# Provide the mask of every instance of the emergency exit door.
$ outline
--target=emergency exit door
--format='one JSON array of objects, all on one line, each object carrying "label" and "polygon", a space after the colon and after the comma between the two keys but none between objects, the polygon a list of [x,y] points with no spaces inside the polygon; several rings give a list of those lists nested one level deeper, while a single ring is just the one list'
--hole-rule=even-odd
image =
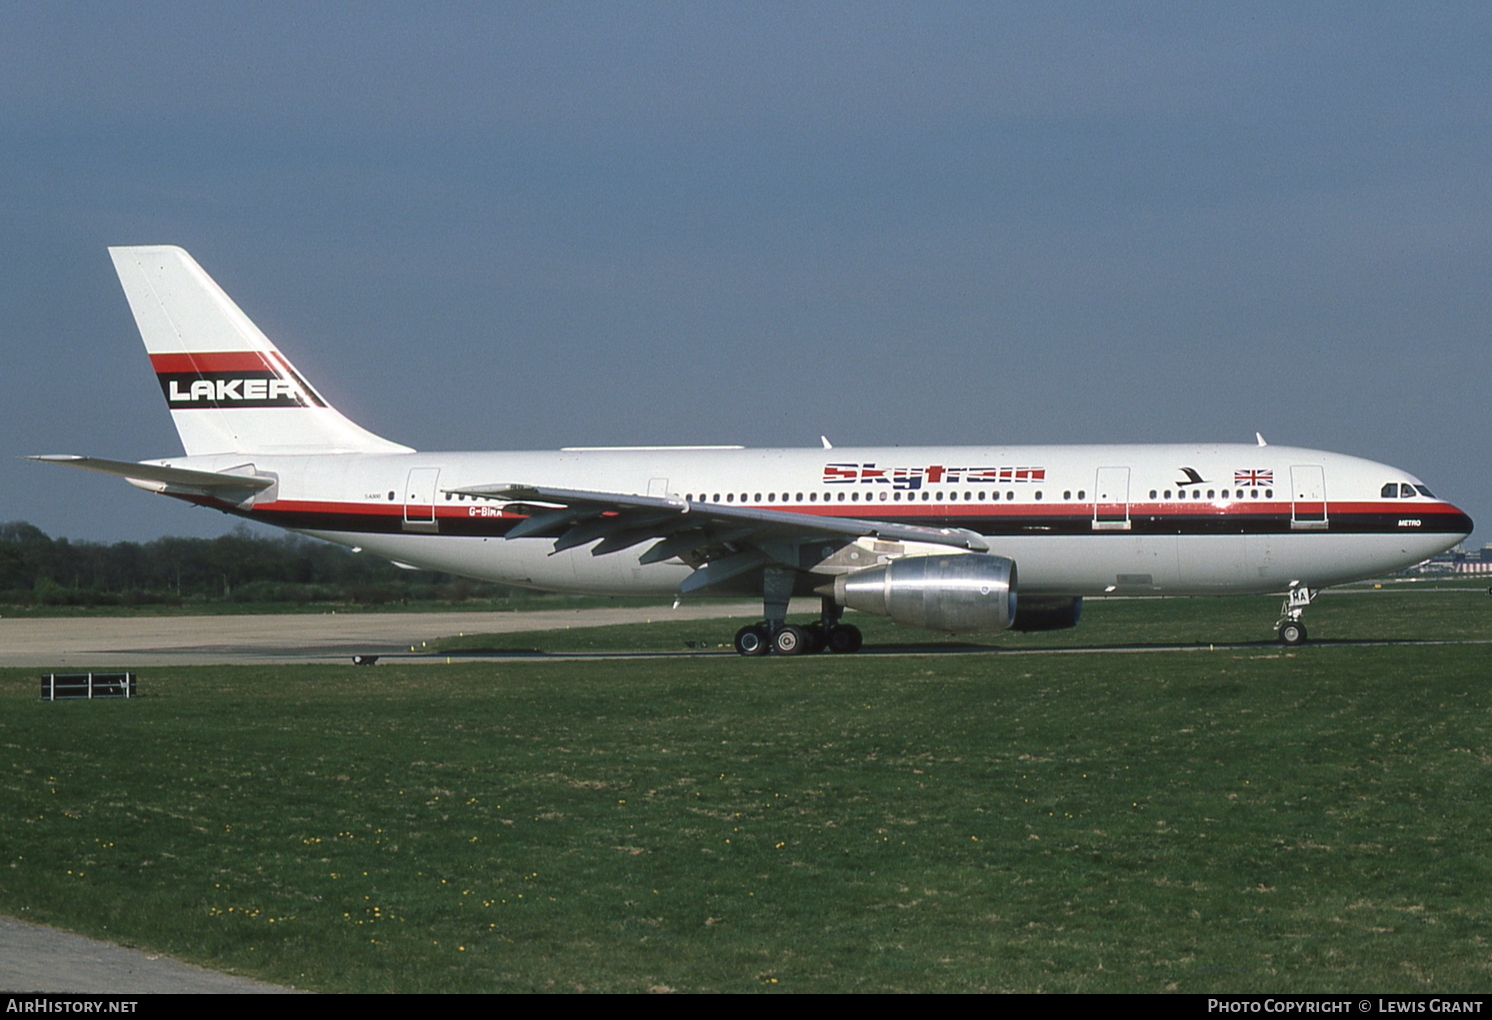
[{"label": "emergency exit door", "polygon": [[435,509],[439,468],[414,468],[409,471],[404,489],[403,530],[408,531],[433,533],[437,531]]}]

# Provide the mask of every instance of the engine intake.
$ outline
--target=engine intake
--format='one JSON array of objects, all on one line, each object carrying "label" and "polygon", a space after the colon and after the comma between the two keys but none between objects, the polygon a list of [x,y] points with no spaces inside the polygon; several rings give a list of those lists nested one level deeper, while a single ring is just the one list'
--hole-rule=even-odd
[{"label": "engine intake", "polygon": [[1008,629],[1017,613],[1017,574],[1015,561],[997,556],[975,553],[909,557],[837,577],[833,583],[836,602],[856,610],[890,617],[895,623],[937,631],[967,633]]}]

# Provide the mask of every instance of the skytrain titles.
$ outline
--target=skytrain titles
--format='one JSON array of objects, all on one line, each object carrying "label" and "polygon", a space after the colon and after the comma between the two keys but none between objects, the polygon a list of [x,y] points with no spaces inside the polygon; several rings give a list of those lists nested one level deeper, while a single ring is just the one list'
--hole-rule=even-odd
[{"label": "skytrain titles", "polygon": [[1012,466],[994,467],[950,467],[939,465],[882,468],[873,463],[832,463],[825,466],[822,477],[823,484],[887,484],[898,490],[920,490],[924,484],[933,485],[949,484],[986,485],[1021,484],[1046,481],[1045,467]]}]

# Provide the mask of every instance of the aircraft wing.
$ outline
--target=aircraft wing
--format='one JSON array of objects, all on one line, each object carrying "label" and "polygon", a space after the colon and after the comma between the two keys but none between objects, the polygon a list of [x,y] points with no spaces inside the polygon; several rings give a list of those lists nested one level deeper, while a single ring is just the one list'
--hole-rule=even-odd
[{"label": "aircraft wing", "polygon": [[227,499],[238,502],[275,484],[273,479],[259,476],[203,471],[157,465],[118,461],[75,455],[33,455],[26,458],[35,461],[76,467],[122,477],[139,487],[158,492],[190,492]]},{"label": "aircraft wing", "polygon": [[444,490],[462,496],[509,501],[509,510],[529,514],[506,534],[508,538],[554,537],[556,552],[599,540],[591,554],[601,556],[652,540],[656,543],[639,557],[642,563],[660,562],[676,557],[695,567],[695,573],[681,585],[681,593],[696,591],[772,561],[787,561],[783,551],[817,539],[870,537],[935,544],[976,551],[988,549],[983,536],[965,529],[927,527],[864,519],[814,515],[777,510],[662,497],[512,484],[495,484]]}]

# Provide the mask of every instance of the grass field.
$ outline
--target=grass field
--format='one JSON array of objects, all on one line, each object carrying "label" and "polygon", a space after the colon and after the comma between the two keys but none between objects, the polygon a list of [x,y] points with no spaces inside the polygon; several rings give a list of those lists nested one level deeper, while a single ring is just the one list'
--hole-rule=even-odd
[{"label": "grass field", "polygon": [[[0,911],[292,985],[323,990],[694,990],[1485,991],[1492,986],[1491,647],[1468,643],[1351,645],[1356,640],[1492,639],[1492,599],[1467,592],[1323,597],[1306,618],[1325,642],[1288,652],[1266,641],[1273,600],[1097,603],[1077,631],[996,639],[1013,650],[1124,644],[1137,654],[961,652],[756,660],[690,655],[634,660],[145,670],[137,701],[38,704],[34,673],[0,672]],[[685,638],[662,626],[609,629],[611,646],[680,648]],[[927,635],[866,627],[870,643],[913,650]],[[573,630],[519,641],[546,651],[601,639]],[[1207,643],[1258,642],[1209,652]]]}]

